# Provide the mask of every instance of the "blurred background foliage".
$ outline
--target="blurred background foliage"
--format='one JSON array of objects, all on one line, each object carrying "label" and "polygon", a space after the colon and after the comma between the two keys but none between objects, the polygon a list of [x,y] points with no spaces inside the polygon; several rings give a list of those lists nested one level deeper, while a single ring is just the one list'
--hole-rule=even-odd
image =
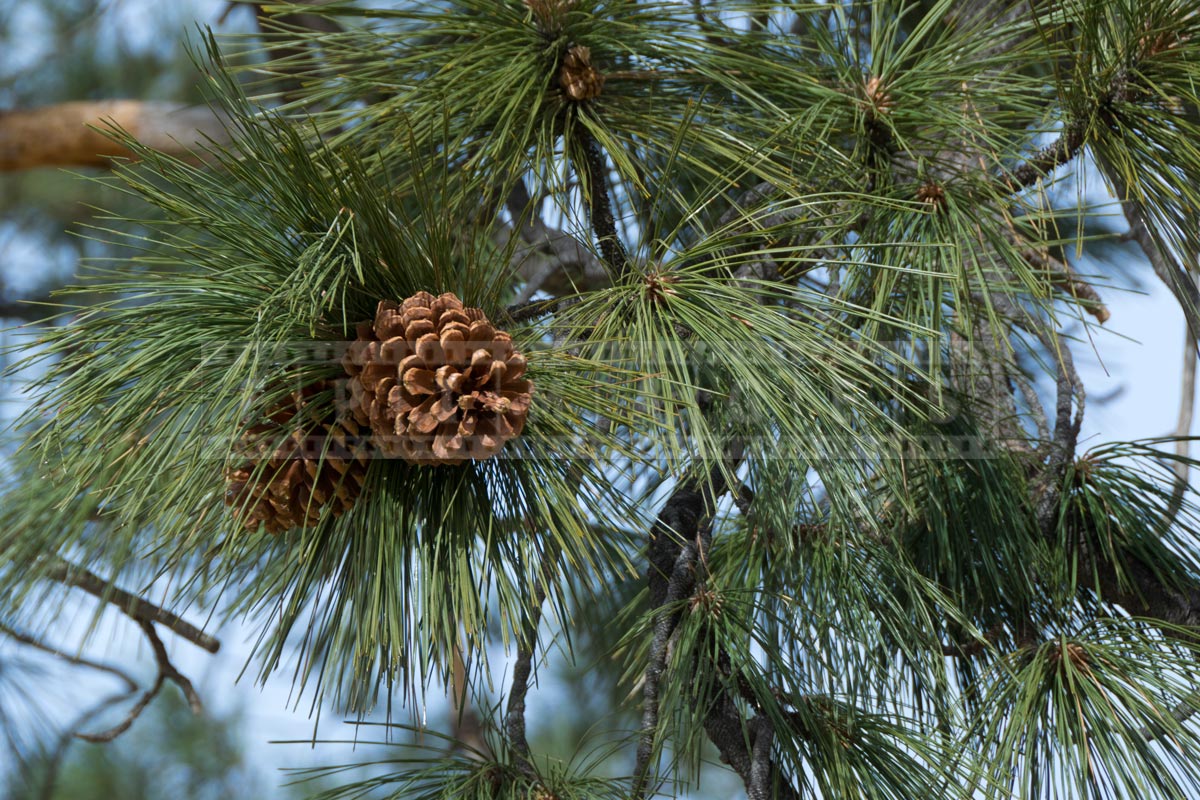
[{"label": "blurred background foliage", "polygon": [[8,777],[2,795],[11,800],[163,800],[168,797],[183,800],[253,800],[267,795],[267,777],[256,768],[252,751],[247,750],[242,731],[244,721],[240,713],[195,715],[177,692],[166,692],[127,734],[108,744],[76,743],[66,753],[61,765],[56,763],[56,743],[34,754],[19,772]]},{"label": "blurred background foliage", "polygon": [[[66,101],[126,98],[199,102],[198,73],[184,43],[196,23],[212,22],[221,3],[184,0],[169,3],[117,2],[110,0],[23,0],[0,4],[0,109],[24,108]],[[117,192],[77,176],[88,170],[41,169],[0,174],[0,300],[10,312],[17,310],[10,302],[19,298],[40,298],[72,276],[80,256],[105,255],[102,244],[76,235],[80,225],[92,222],[95,207],[132,211],[135,206]]]}]

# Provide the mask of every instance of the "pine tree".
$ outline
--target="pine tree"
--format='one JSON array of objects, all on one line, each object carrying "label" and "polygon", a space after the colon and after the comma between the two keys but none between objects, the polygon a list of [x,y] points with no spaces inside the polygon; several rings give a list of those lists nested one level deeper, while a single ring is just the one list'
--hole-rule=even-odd
[{"label": "pine tree", "polygon": [[[23,365],[39,365],[21,485],[4,502],[0,593],[7,614],[36,616],[65,584],[90,591],[132,615],[149,635],[163,678],[191,687],[163,656],[158,627],[204,644],[203,634],[130,590],[169,583],[171,610],[206,609],[256,625],[259,676],[290,671],[298,689],[359,714],[392,703],[418,725],[425,695],[451,685],[482,722],[477,742],[448,742],[433,732],[400,751],[388,775],[325,791],[321,797],[540,798],[706,796],[696,777],[712,754],[742,781],[748,798],[1189,798],[1200,792],[1196,625],[1200,624],[1200,510],[1189,482],[1186,438],[1080,445],[1085,393],[1072,357],[1110,315],[1093,283],[1069,266],[1074,251],[1116,234],[1088,196],[1114,197],[1145,264],[1179,300],[1194,353],[1200,322],[1194,263],[1200,248],[1200,15],[1187,0],[781,2],[605,0],[442,0],[424,3],[281,5],[267,40],[207,41],[205,84],[231,138],[186,159],[124,141],[137,158],[112,177],[148,211],[94,231],[141,254],[92,267]],[[536,670],[576,658],[609,684],[624,735],[584,737],[562,759],[528,741],[526,704]]]}]

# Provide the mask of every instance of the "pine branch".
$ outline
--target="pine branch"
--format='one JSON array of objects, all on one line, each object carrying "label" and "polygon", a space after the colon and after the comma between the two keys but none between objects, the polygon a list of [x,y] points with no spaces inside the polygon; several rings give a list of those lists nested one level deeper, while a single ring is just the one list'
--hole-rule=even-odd
[{"label": "pine branch", "polygon": [[1176,427],[1173,435],[1176,436],[1175,451],[1178,458],[1172,466],[1175,476],[1175,480],[1165,517],[1173,523],[1182,508],[1184,498],[1189,487],[1189,478],[1190,466],[1187,460],[1190,449],[1190,439],[1196,395],[1197,361],[1196,355],[1198,343],[1190,331],[1186,331],[1184,344],[1180,404]]},{"label": "pine branch", "polygon": [[[1183,725],[1200,711],[1200,692],[1190,695],[1171,710],[1170,716],[1177,725]],[[1160,723],[1154,726],[1143,728],[1140,732],[1141,737],[1148,742],[1152,742],[1169,734],[1167,726]]]},{"label": "pine branch", "polygon": [[[737,705],[728,692],[721,692],[710,707],[705,720],[705,731],[720,753],[722,762],[728,764],[743,780],[749,800],[799,800],[799,795],[788,778],[781,776],[772,756],[772,747],[774,740],[774,728],[765,716],[757,716],[748,722],[742,716]],[[747,749],[747,738],[751,745]]]},{"label": "pine branch", "polygon": [[947,657],[960,658],[971,658],[984,652],[988,646],[994,645],[1003,633],[1003,626],[1001,622],[985,632],[982,637],[965,642],[956,642],[952,644],[942,646],[942,654]]},{"label": "pine branch", "polygon": [[[1054,528],[1061,493],[1062,473],[1074,455],[1077,441],[1082,422],[1084,400],[1083,387],[1074,366],[1070,348],[1062,337],[1052,337],[1040,326],[1032,326],[1035,335],[1056,361],[1056,410],[1054,431],[1048,456],[1040,480],[1043,490],[1038,506],[1037,517],[1043,531],[1049,536]],[[1072,412],[1077,402],[1078,410],[1073,419]]]},{"label": "pine branch", "polygon": [[571,298],[556,298],[542,300],[518,302],[505,308],[505,317],[512,322],[519,323],[556,313],[571,304]]},{"label": "pine branch", "polygon": [[1072,120],[1066,125],[1062,134],[1052,143],[1041,149],[1028,160],[1000,178],[998,188],[1003,192],[1015,194],[1035,184],[1058,168],[1073,160],[1086,142],[1086,125],[1077,120]]},{"label": "pine branch", "polygon": [[[165,647],[154,626],[157,622],[211,653],[218,652],[219,642],[165,609],[118,588],[83,568],[61,561],[45,573],[44,577],[84,591],[119,609],[137,623],[150,643],[157,666],[157,677],[151,686],[118,724],[102,732],[90,734],[75,730],[75,737],[94,743],[109,742],[128,730],[168,681],[175,683],[183,693],[194,713],[202,712],[202,702],[191,681],[172,664]],[[121,678],[127,686],[126,696],[137,689],[137,684],[121,670],[77,656],[70,656],[2,625],[0,631],[14,639],[74,663],[109,673]],[[98,709],[107,707],[117,700],[104,702]],[[84,725],[90,716],[86,714],[79,723]]]},{"label": "pine branch", "polygon": [[755,721],[753,743],[751,755],[751,763],[747,785],[748,800],[776,800],[772,790],[774,771],[771,755],[774,741],[774,728],[769,719],[759,716]]},{"label": "pine branch", "polygon": [[[1055,141],[1041,149],[1026,161],[998,179],[997,192],[1015,194],[1033,185],[1076,157],[1086,144],[1089,120],[1082,116],[1073,116],[1067,119],[1059,136]],[[1094,108],[1098,110],[1106,109],[1116,102],[1128,99],[1129,91],[1126,72],[1119,72],[1104,91],[1094,100]]]},{"label": "pine branch", "polygon": [[[651,764],[656,746],[659,721],[659,686],[665,671],[669,641],[680,618],[680,611],[669,612],[662,610],[662,606],[680,601],[688,595],[694,585],[694,566],[699,554],[697,544],[689,541],[680,551],[665,587],[662,602],[655,604],[660,608],[656,614],[648,664],[643,675],[643,714],[640,737],[636,755],[633,787],[631,797],[640,800],[645,797]],[[691,506],[694,501],[689,498],[680,501],[681,505]],[[668,506],[677,497],[678,493],[668,501]]]},{"label": "pine branch", "polygon": [[1200,630],[1200,582],[1193,580],[1191,584],[1178,588],[1167,586],[1153,569],[1133,554],[1127,554],[1118,568],[1112,564],[1104,561],[1094,554],[1090,554],[1090,562],[1086,566],[1096,572],[1100,590],[1105,600],[1119,605],[1132,615],[1149,617],[1168,623],[1163,632],[1166,636],[1194,641],[1200,639],[1200,634],[1193,633],[1181,635],[1178,628]]},{"label": "pine branch", "polygon": [[692,594],[695,584],[695,565],[706,550],[706,539],[711,537],[711,519],[719,500],[727,491],[726,470],[732,473],[744,455],[744,444],[735,438],[726,448],[723,464],[713,465],[703,483],[692,480],[682,482],[666,502],[650,532],[648,577],[651,603],[656,611],[649,660],[643,675],[643,718],[636,756],[632,797],[638,800],[645,797],[659,726],[659,689],[666,667],[668,645],[681,617],[680,603]]},{"label": "pine branch", "polygon": [[1081,307],[1102,324],[1111,319],[1111,314],[1095,287],[1083,280],[1067,262],[1057,259],[1045,252],[1026,247],[1020,250],[1021,256],[1032,266],[1047,273],[1051,284],[1061,289],[1080,302]]},{"label": "pine branch", "polygon": [[1055,422],[1045,461],[1042,465],[1035,485],[1039,494],[1036,504],[1036,517],[1041,529],[1047,537],[1052,535],[1062,489],[1062,474],[1074,455],[1084,411],[1085,397],[1083,384],[1076,371],[1070,347],[1064,338],[1051,333],[1044,322],[1026,315],[1002,294],[989,298],[997,312],[1009,321],[1030,332],[1054,360],[1056,393],[1055,406]]},{"label": "pine branch", "polygon": [[84,591],[101,600],[114,606],[139,623],[157,623],[208,652],[216,654],[220,647],[220,641],[205,633],[172,612],[122,589],[79,566],[60,560],[44,573],[43,577]]},{"label": "pine branch", "polygon": [[546,599],[545,581],[549,580],[553,563],[558,553],[552,548],[545,556],[538,576],[532,605],[518,645],[517,658],[514,667],[511,687],[506,708],[505,729],[508,742],[515,755],[519,769],[528,776],[533,776],[535,771],[530,758],[530,751],[526,734],[526,700],[536,647],[538,630],[542,615],[542,607]]},{"label": "pine branch", "polygon": [[629,267],[630,259],[617,233],[615,218],[607,184],[607,167],[605,155],[594,138],[586,129],[579,128],[579,144],[584,154],[581,164],[576,165],[584,174],[588,196],[589,217],[602,257],[614,279],[621,277]]},{"label": "pine branch", "polygon": [[72,102],[32,109],[0,112],[0,172],[46,167],[84,166],[91,167],[109,166],[114,159],[132,158],[136,155],[120,141],[101,131],[120,129],[143,145],[172,155],[188,157],[196,154],[196,146],[210,139],[220,143],[228,142],[229,137],[219,116],[207,107],[191,107],[175,103],[128,100],[109,100],[88,102]]}]

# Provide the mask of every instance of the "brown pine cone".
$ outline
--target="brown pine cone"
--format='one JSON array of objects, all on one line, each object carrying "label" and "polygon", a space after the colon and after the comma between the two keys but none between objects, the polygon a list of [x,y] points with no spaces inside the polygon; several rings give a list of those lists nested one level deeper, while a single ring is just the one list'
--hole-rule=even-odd
[{"label": "brown pine cone", "polygon": [[[360,494],[368,465],[365,431],[352,416],[334,413],[318,419],[309,398],[321,391],[332,389],[332,383],[320,382],[288,396],[263,422],[247,429],[237,449],[248,460],[226,472],[227,485],[225,500],[246,529],[256,529],[262,523],[271,534],[315,524],[326,506],[335,517],[349,509]],[[279,440],[298,415],[304,420],[286,439]]]},{"label": "brown pine cone", "polygon": [[564,57],[559,72],[558,79],[560,87],[569,98],[576,101],[585,101],[597,97],[601,94],[605,81],[605,76],[591,64],[590,48],[576,45],[570,48]]},{"label": "brown pine cone", "polygon": [[524,377],[526,359],[513,349],[510,335],[493,327],[479,308],[468,308],[451,292],[436,298],[424,291],[399,303],[380,301],[374,323],[363,323],[342,362],[350,376],[350,407],[357,420],[372,429],[376,445],[386,454],[425,464],[451,464],[488,458],[499,452],[506,440],[521,434],[528,413],[534,384]]}]

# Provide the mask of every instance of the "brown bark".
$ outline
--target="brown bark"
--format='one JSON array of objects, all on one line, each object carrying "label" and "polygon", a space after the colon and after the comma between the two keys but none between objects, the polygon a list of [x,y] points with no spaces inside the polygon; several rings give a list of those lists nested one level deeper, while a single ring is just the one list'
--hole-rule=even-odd
[{"label": "brown bark", "polygon": [[173,155],[184,155],[208,138],[221,142],[228,141],[228,136],[217,114],[207,107],[190,107],[175,103],[128,100],[71,102],[24,110],[0,111],[0,173],[39,167],[90,166],[108,166],[113,158],[133,158],[134,154],[126,146],[102,131],[120,129],[142,144]]}]

